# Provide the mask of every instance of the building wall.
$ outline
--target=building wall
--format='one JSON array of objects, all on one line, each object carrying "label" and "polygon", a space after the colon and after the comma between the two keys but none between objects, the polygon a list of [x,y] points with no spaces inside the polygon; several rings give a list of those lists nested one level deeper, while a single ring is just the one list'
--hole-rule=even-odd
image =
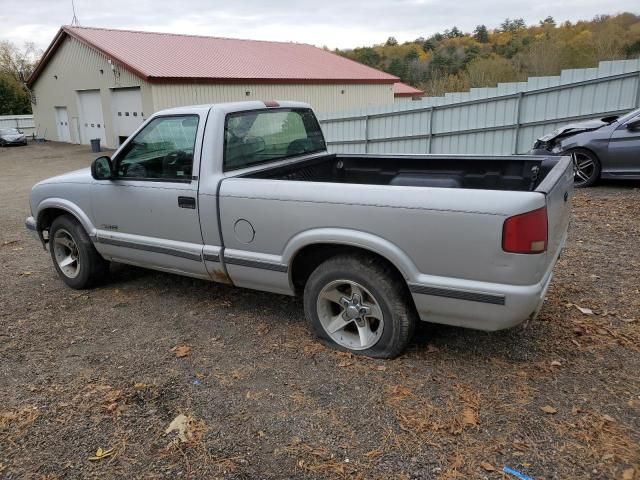
[{"label": "building wall", "polygon": [[251,100],[286,100],[307,102],[318,112],[329,112],[357,108],[371,107],[392,104],[394,100],[392,84],[208,84],[152,84],[153,103],[156,110],[184,105]]},{"label": "building wall", "polygon": [[59,140],[56,119],[56,107],[66,107],[69,121],[70,136],[72,143],[81,143],[79,98],[78,91],[100,89],[106,147],[116,148],[118,141],[114,127],[112,107],[112,92],[114,88],[140,87],[145,118],[157,111],[167,108],[196,104],[249,100],[291,100],[308,102],[319,112],[326,112],[386,105],[394,103],[392,84],[169,84],[151,84],[121,67],[116,67],[117,76],[112,70],[107,57],[72,37],[66,37],[33,86],[36,103],[33,107],[36,135],[52,140]]},{"label": "building wall", "polygon": [[113,88],[140,86],[145,117],[153,113],[153,106],[150,84],[123,68],[116,68],[116,74],[112,70],[107,57],[71,37],[66,37],[52,59],[48,63],[32,88],[36,99],[33,110],[37,135],[52,140],[58,140],[55,107],[67,107],[71,141],[80,144],[78,90],[100,89],[107,147],[115,148],[118,144],[113,127],[113,113],[111,107],[111,96]]}]

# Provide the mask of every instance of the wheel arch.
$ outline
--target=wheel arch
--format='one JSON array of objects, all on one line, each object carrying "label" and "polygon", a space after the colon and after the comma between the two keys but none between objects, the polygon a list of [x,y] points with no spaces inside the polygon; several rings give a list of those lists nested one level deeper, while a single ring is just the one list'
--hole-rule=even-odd
[{"label": "wheel arch", "polygon": [[282,259],[289,267],[289,281],[293,290],[299,292],[315,268],[324,261],[336,255],[352,253],[369,255],[378,258],[391,267],[403,281],[406,286],[408,280],[416,278],[418,273],[417,269],[407,254],[398,247],[387,240],[372,234],[365,232],[343,229],[328,228],[306,231],[293,238],[287,245]]},{"label": "wheel arch", "polygon": [[46,243],[43,232],[48,230],[55,219],[62,215],[70,215],[80,223],[92,240],[96,236],[95,228],[88,217],[78,206],[67,200],[61,199],[48,199],[39,204],[36,216],[36,226],[37,232],[43,244]]}]

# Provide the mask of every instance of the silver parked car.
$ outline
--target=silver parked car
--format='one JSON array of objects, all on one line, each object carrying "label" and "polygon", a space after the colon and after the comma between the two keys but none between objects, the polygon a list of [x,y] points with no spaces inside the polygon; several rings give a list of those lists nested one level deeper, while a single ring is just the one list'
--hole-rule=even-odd
[{"label": "silver parked car", "polygon": [[24,133],[14,128],[2,128],[0,131],[0,146],[17,145],[27,145],[27,141]]},{"label": "silver parked car", "polygon": [[254,102],[181,107],[153,114],[111,157],[98,157],[90,168],[44,180],[33,187],[30,198],[32,211],[25,224],[47,246],[58,274],[71,288],[85,288],[103,279],[110,260],[248,288],[303,297],[306,316],[318,336],[335,347],[375,357],[394,357],[404,350],[418,320],[486,330],[509,328],[537,315],[566,237],[574,172],[570,157],[510,156],[329,154],[319,125],[308,104],[296,102]]},{"label": "silver parked car", "polygon": [[565,125],[539,138],[530,153],[547,155],[551,154],[564,155],[573,155],[575,166],[575,187],[587,187],[592,185],[600,179],[640,179],[640,109],[636,109],[622,116],[612,116]]}]

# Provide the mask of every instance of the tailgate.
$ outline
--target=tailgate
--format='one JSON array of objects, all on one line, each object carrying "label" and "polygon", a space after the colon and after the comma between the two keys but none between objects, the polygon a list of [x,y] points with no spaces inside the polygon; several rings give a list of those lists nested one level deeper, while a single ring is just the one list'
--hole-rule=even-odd
[{"label": "tailgate", "polygon": [[572,194],[574,177],[573,163],[570,157],[567,156],[554,159],[557,162],[535,191],[545,194],[546,200],[548,223],[548,240],[547,255],[549,263],[554,262],[562,247],[565,239],[569,223],[571,205],[570,198]]}]

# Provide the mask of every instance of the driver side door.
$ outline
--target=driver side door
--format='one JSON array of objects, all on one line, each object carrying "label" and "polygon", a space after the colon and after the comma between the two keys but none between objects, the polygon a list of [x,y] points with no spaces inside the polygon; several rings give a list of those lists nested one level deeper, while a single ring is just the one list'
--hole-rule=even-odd
[{"label": "driver side door", "polygon": [[640,121],[640,115],[637,115],[619,126],[612,135],[609,142],[609,152],[610,164],[607,170],[612,173],[622,175],[640,175],[640,126],[636,123]]},{"label": "driver side door", "polygon": [[202,260],[202,250],[203,244],[199,221],[198,188],[198,179],[200,148],[196,139],[200,138],[205,120],[198,115],[157,116],[150,121],[132,138],[128,141],[112,160],[115,175],[113,180],[96,180],[92,189],[92,207],[95,225],[97,229],[96,248],[105,257],[114,261],[202,278],[209,278]]}]

